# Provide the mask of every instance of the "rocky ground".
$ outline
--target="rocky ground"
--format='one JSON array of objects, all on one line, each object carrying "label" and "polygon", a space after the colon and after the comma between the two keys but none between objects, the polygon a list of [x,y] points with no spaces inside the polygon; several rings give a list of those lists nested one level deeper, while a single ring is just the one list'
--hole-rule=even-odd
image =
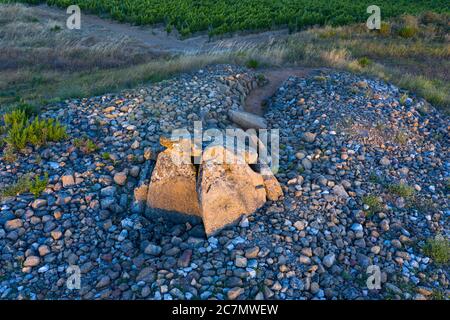
[{"label": "rocky ground", "polygon": [[[67,102],[43,113],[43,117],[57,117],[68,127],[68,141],[50,144],[37,150],[30,149],[13,163],[6,161],[3,149],[0,154],[0,189],[8,186],[25,174],[49,175],[49,186],[39,198],[26,194],[2,199],[0,213],[0,298],[5,299],[311,299],[429,299],[449,295],[448,265],[439,265],[423,252],[425,240],[441,233],[448,239],[449,137],[449,120],[420,99],[407,97],[395,87],[385,83],[339,72],[304,78],[289,78],[271,99],[266,117],[270,128],[280,128],[281,167],[277,176],[286,192],[283,200],[268,203],[256,213],[213,237],[205,239],[201,225],[177,224],[162,220],[152,221],[130,210],[133,194],[145,159],[161,150],[159,138],[177,128],[192,128],[193,121],[202,120],[204,127],[226,128],[231,125],[227,116],[229,110],[239,108],[250,90],[256,87],[260,77],[248,70],[231,66],[215,66],[147,87],[111,95]],[[72,264],[81,268],[81,290],[69,290],[66,285],[67,269]],[[377,265],[381,271],[381,290],[368,290],[366,282],[368,265]]]}]

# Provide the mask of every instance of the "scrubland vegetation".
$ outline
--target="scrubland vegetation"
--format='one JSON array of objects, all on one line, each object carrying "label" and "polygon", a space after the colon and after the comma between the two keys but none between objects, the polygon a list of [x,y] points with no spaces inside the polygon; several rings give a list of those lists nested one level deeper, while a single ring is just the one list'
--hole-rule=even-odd
[{"label": "scrubland vegetation", "polygon": [[[427,11],[416,16],[406,15],[383,21],[381,30],[369,31],[363,23],[337,27],[332,26],[314,27],[268,43],[262,42],[251,46],[239,47],[238,43],[232,50],[203,52],[195,54],[155,56],[129,38],[116,38],[100,37],[85,30],[81,37],[65,29],[62,23],[40,17],[32,8],[21,5],[1,5],[0,10],[0,62],[0,103],[3,107],[23,101],[41,106],[68,98],[92,96],[119,90],[150,81],[161,80],[179,73],[194,70],[209,64],[220,63],[234,63],[256,68],[287,66],[322,66],[362,73],[382,78],[425,98],[448,113],[450,104],[449,67],[450,55],[448,13],[439,14]],[[55,30],[55,25],[63,26]]]}]

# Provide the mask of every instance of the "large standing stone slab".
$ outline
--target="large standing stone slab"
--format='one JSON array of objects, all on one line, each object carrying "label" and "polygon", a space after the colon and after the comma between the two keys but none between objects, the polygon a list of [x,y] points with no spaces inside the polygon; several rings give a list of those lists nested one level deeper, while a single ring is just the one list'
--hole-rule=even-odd
[{"label": "large standing stone slab", "polygon": [[195,166],[190,162],[190,154],[186,153],[186,147],[191,142],[182,141],[179,143],[167,144],[164,140],[164,145],[170,147],[158,155],[157,162],[152,174],[151,180],[148,188],[147,205],[151,208],[180,213],[180,214],[189,215],[200,217],[200,209],[196,189],[196,178],[197,174]]},{"label": "large standing stone slab", "polygon": [[259,174],[253,171],[247,163],[233,153],[222,146],[218,145],[213,145],[206,148],[203,154],[202,162],[200,169],[198,184],[198,192],[201,208],[201,213],[206,233],[209,236],[215,233],[226,226],[237,222],[242,215],[247,215],[252,213],[265,204],[266,198],[266,194],[263,177]]}]

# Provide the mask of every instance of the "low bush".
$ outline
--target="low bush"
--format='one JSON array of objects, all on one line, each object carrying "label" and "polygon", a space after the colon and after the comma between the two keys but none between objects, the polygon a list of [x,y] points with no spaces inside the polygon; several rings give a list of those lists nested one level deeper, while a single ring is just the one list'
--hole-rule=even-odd
[{"label": "low bush", "polygon": [[18,151],[22,150],[29,144],[38,147],[44,145],[48,142],[56,142],[67,138],[66,129],[57,121],[53,119],[40,119],[36,116],[33,121],[30,121],[26,109],[20,109],[20,108],[4,115],[4,124],[3,131],[7,133],[4,139],[10,149]]},{"label": "low bush", "polygon": [[382,21],[380,28],[379,33],[384,36],[386,36],[390,35],[391,31],[391,27],[389,23],[383,22]]},{"label": "low bush", "polygon": [[358,64],[362,67],[366,67],[372,64],[372,62],[369,58],[365,57],[361,57],[363,58],[358,59]]},{"label": "low bush", "polygon": [[28,192],[31,181],[29,175],[24,175],[17,180],[17,182],[7,187],[0,191],[0,198],[7,197],[11,197],[16,196],[23,193]]},{"label": "low bush", "polygon": [[406,198],[413,196],[415,192],[415,190],[413,187],[403,184],[394,184],[388,186],[388,190],[398,196]]},{"label": "low bush", "polygon": [[405,26],[401,28],[398,31],[399,36],[400,36],[404,38],[411,38],[415,36],[417,34],[418,30],[418,29],[412,26]]},{"label": "low bush", "polygon": [[442,264],[448,264],[450,257],[450,243],[448,239],[445,239],[443,235],[438,235],[433,239],[428,239],[425,246],[425,254],[429,256],[433,259],[435,263]]},{"label": "low bush", "polygon": [[41,193],[45,190],[48,184],[49,179],[48,177],[48,173],[45,173],[44,177],[42,178],[38,176],[35,177],[35,179],[30,181],[29,189],[31,193],[35,196],[35,198],[39,197]]},{"label": "low bush", "polygon": [[46,189],[49,180],[48,173],[45,173],[43,177],[37,176],[33,179],[30,178],[31,174],[27,174],[19,178],[16,183],[13,184],[0,191],[0,198],[9,197],[13,197],[27,192],[31,192],[34,196],[36,198],[40,196],[42,192]]},{"label": "low bush", "polygon": [[76,148],[80,149],[84,154],[89,154],[94,152],[98,150],[99,149],[97,145],[90,139],[86,137],[82,137],[84,138],[78,138],[74,139],[73,144]]},{"label": "low bush", "polygon": [[367,215],[370,216],[371,216],[374,214],[383,210],[383,205],[379,198],[379,197],[373,195],[369,195],[364,197],[363,196],[362,202],[363,200],[363,204],[367,205],[369,208],[367,211]]},{"label": "low bush", "polygon": [[246,65],[248,68],[255,69],[259,67],[259,63],[258,61],[254,59],[251,59],[247,61]]},{"label": "low bush", "polygon": [[11,112],[4,115],[4,127],[9,128],[7,127],[24,126],[28,119],[27,115],[25,110],[17,109]]}]

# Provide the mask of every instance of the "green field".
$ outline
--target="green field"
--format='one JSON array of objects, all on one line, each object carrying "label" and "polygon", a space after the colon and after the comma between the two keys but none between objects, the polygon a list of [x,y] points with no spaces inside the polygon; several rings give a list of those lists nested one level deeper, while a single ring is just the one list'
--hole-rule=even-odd
[{"label": "green field", "polygon": [[[66,7],[73,4],[78,4],[82,9],[97,14],[109,16],[119,21],[140,24],[156,24],[163,23],[170,32],[174,27],[184,36],[188,36],[195,32],[206,31],[211,35],[215,35],[244,30],[269,30],[287,26],[292,31],[313,25],[343,25],[351,23],[364,21],[370,16],[366,12],[368,5],[377,4],[381,9],[382,18],[388,18],[406,13],[411,14],[417,14],[425,11],[444,12],[450,12],[449,0],[376,0],[276,0],[77,0],[50,0],[46,1],[34,0],[23,0],[22,2],[37,4],[45,2],[51,5]],[[9,2],[6,0],[0,0],[0,2]]]}]

